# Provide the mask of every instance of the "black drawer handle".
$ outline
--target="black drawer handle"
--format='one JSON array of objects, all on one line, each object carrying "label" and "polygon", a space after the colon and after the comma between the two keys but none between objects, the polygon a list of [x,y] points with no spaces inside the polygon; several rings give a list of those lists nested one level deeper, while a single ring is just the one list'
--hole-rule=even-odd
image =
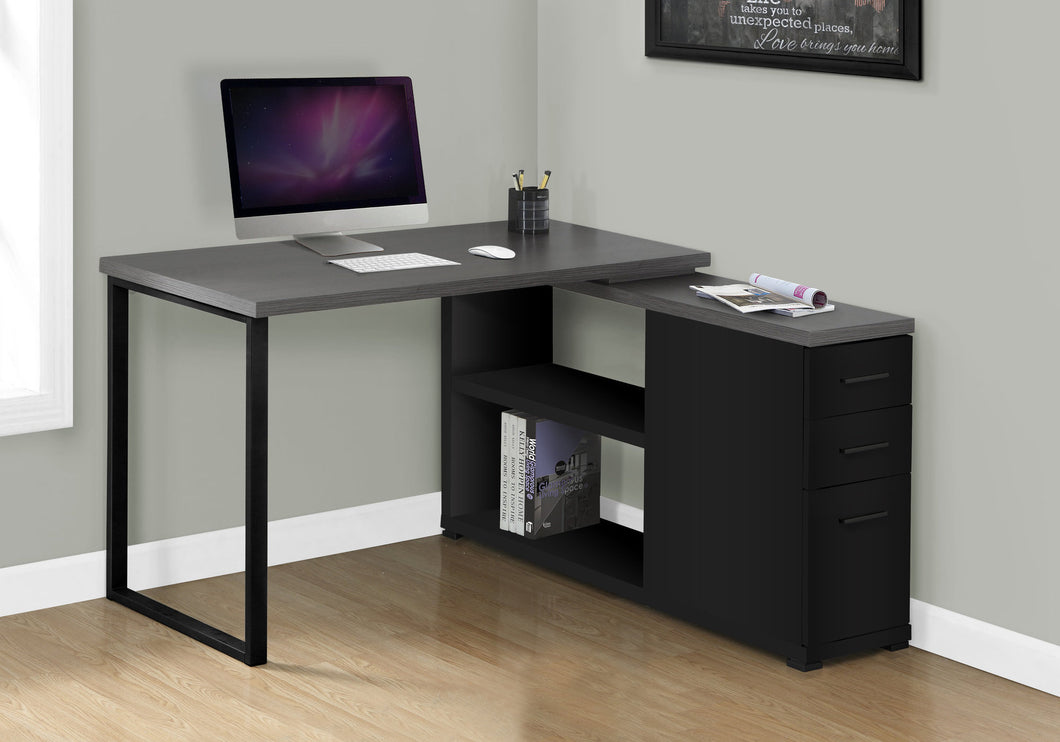
[{"label": "black drawer handle", "polygon": [[839,449],[841,454],[846,455],[861,453],[876,450],[884,449],[889,447],[889,441],[883,441],[881,442],[865,445]]},{"label": "black drawer handle", "polygon": [[839,518],[839,524],[847,525],[869,521],[888,517],[889,513],[887,510],[877,512],[858,516],[854,516],[846,518]]},{"label": "black drawer handle", "polygon": [[883,372],[874,374],[855,377],[842,378],[840,381],[844,384],[855,384],[883,380],[889,378],[889,372]]}]

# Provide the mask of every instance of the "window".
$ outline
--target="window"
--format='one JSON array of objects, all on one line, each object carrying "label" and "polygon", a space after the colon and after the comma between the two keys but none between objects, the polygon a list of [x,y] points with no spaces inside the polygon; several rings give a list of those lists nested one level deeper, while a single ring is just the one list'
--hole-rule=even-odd
[{"label": "window", "polygon": [[72,426],[72,0],[0,0],[0,164],[0,300],[0,436]]}]

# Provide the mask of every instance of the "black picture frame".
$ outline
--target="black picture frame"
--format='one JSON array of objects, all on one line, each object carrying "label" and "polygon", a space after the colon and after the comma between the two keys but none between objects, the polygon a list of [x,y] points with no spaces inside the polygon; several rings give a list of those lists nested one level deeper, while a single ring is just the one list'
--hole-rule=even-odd
[{"label": "black picture frame", "polygon": [[645,0],[645,56],[912,80],[921,80],[921,0]]}]

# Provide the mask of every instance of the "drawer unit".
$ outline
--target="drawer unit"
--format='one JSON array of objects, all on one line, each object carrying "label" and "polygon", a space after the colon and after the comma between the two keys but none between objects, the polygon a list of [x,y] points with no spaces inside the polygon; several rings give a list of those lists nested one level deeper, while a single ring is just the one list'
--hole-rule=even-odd
[{"label": "drawer unit", "polygon": [[911,337],[902,336],[809,349],[805,353],[804,443],[806,452],[803,495],[806,527],[806,615],[803,640],[810,657],[832,656],[836,648],[865,636],[888,636],[880,645],[900,646],[908,637],[910,493],[912,411],[911,403]]},{"label": "drawer unit", "polygon": [[806,493],[808,566],[806,643],[813,645],[866,634],[908,624],[909,582],[910,476],[902,475]]},{"label": "drawer unit", "polygon": [[824,659],[877,647],[897,648],[909,639],[909,526],[911,451],[911,344],[908,336],[808,347],[707,324],[649,314],[647,320],[645,495],[645,588],[649,602],[699,624],[783,653],[791,666],[803,670],[819,667]]}]

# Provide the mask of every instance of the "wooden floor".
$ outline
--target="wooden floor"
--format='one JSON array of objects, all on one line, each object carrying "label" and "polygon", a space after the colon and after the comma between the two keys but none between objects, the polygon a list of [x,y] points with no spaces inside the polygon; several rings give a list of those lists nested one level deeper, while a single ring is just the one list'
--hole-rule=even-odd
[{"label": "wooden floor", "polygon": [[[251,669],[104,599],[0,619],[0,740],[120,741],[124,740],[815,740],[1060,740],[1060,699],[914,649],[862,654],[805,674],[786,668],[782,657],[763,653],[492,552],[472,542],[433,537],[270,569],[269,664]],[[241,634],[241,575],[155,590],[150,593],[236,634]]]}]

